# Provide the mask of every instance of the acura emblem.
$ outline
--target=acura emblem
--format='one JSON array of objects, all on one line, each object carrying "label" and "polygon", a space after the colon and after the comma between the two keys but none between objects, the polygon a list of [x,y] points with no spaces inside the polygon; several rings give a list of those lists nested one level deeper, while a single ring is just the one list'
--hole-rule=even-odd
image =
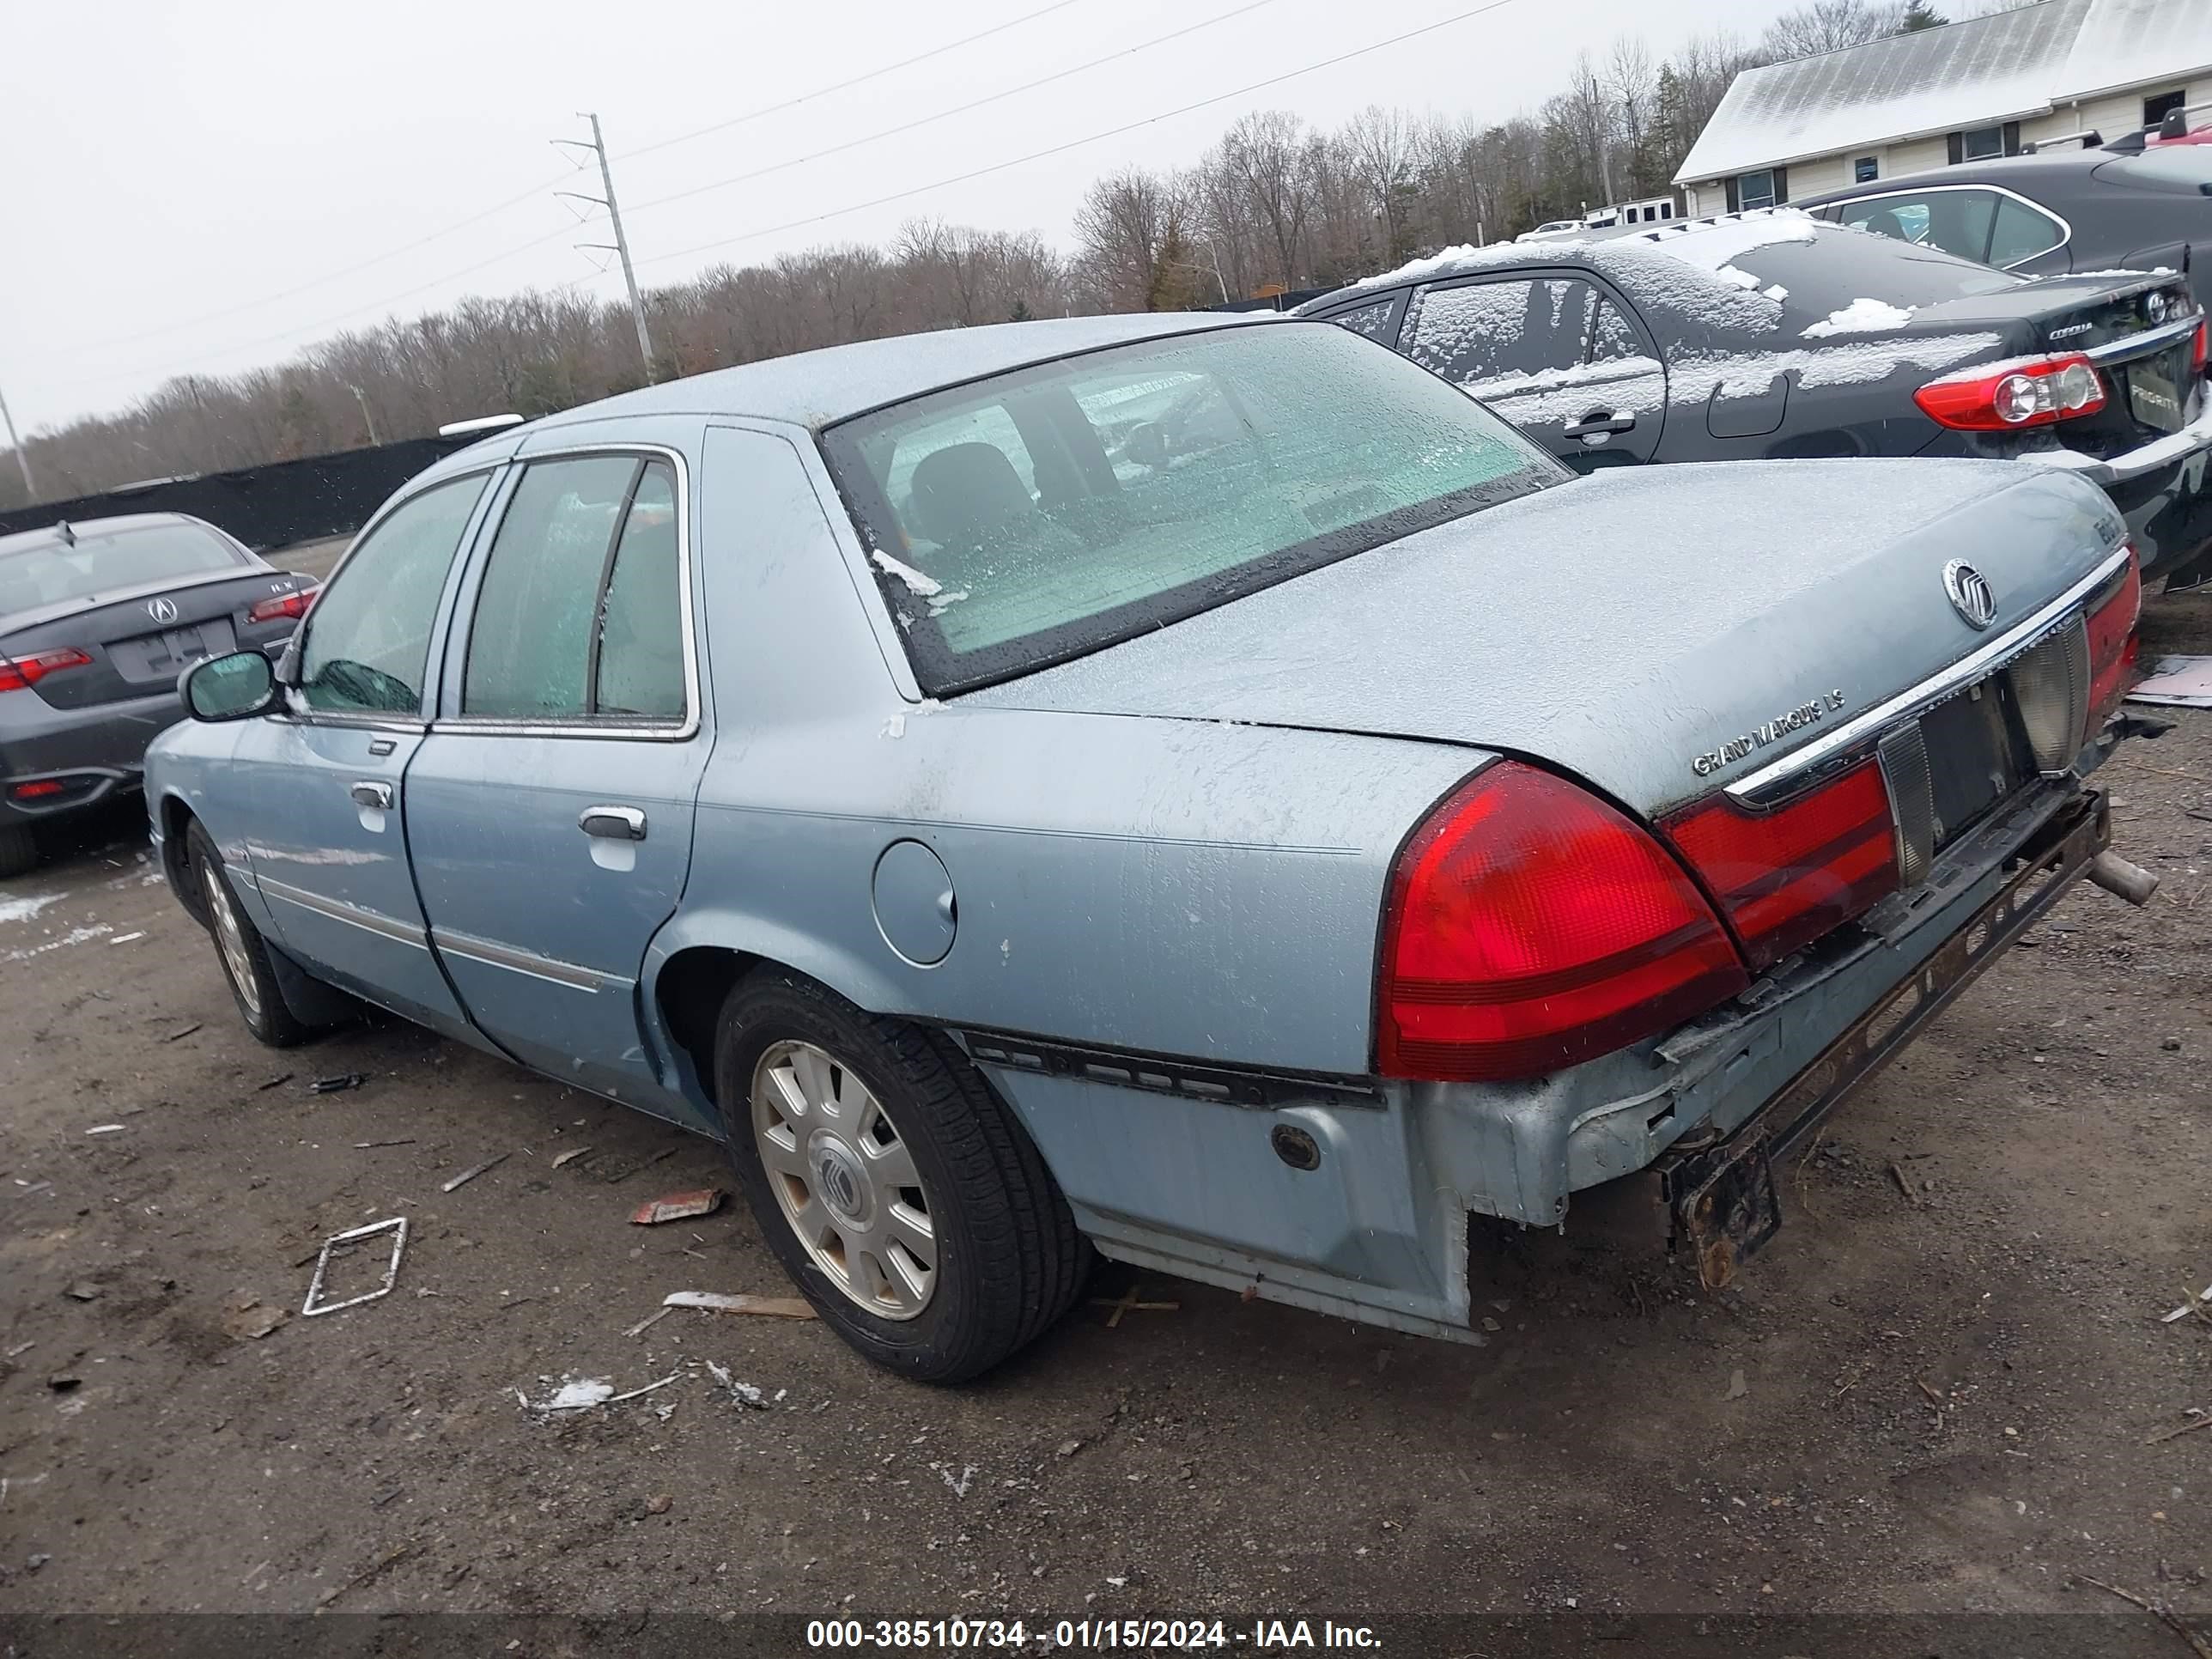
[{"label": "acura emblem", "polygon": [[1993,591],[1986,579],[1972,565],[1961,560],[1954,560],[1946,564],[1942,576],[1945,591],[1955,610],[1968,624],[1978,629],[1987,629],[1994,620],[1996,607]]},{"label": "acura emblem", "polygon": [[165,624],[173,623],[178,620],[179,615],[176,604],[169,599],[161,598],[151,601],[146,607],[150,617],[158,623]]}]

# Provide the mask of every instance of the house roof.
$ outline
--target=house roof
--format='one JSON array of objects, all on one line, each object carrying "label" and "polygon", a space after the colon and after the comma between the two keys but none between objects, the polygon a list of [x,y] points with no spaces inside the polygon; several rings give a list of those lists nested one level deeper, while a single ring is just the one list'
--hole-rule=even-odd
[{"label": "house roof", "polygon": [[2045,0],[2037,4],[1745,71],[1737,76],[1675,175],[1676,183],[1707,179],[1854,149],[2045,113],[2063,102],[2212,65],[2212,6],[2204,0]]}]

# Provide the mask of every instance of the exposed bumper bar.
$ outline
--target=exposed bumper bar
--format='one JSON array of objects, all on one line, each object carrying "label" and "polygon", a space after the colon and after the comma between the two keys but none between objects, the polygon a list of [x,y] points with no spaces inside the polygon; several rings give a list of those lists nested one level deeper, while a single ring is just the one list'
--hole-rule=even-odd
[{"label": "exposed bumper bar", "polygon": [[2101,459],[2063,448],[2029,451],[2020,456],[2021,460],[2074,472],[2103,486],[2126,482],[2172,465],[2212,447],[2212,395],[2204,396],[2199,415],[2179,430],[2117,456]]},{"label": "exposed bumper bar", "polygon": [[1798,1145],[1994,963],[2092,866],[2111,840],[2109,811],[2104,795],[2089,793],[2037,832],[2020,850],[2021,868],[1911,976],[1860,1017],[1759,1112],[1725,1136],[1674,1145],[1656,1163],[1677,1247],[1693,1252],[1703,1284],[1717,1290],[1730,1281],[1739,1263],[1764,1246],[1781,1224],[1772,1164]]}]

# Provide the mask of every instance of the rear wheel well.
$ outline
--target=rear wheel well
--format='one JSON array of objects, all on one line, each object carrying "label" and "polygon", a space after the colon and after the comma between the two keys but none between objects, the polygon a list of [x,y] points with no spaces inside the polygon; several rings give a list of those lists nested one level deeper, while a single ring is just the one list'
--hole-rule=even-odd
[{"label": "rear wheel well", "polygon": [[662,969],[655,984],[655,995],[667,1032],[689,1060],[700,1089],[710,1102],[715,1099],[714,1057],[717,1024],[722,1006],[733,987],[763,959],[755,955],[723,947],[699,946],[679,951]]}]

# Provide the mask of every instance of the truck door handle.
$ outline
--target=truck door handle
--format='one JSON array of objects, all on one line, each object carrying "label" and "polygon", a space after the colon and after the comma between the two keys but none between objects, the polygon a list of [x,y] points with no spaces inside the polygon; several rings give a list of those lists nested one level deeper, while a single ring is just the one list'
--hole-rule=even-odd
[{"label": "truck door handle", "polygon": [[588,837],[640,842],[647,838],[647,829],[646,813],[634,807],[610,805],[590,805],[579,815],[578,826]]},{"label": "truck door handle", "polygon": [[1637,423],[1634,415],[1629,412],[1597,410],[1587,413],[1580,422],[1564,429],[1564,435],[1569,438],[1586,439],[1624,434],[1633,430]]},{"label": "truck door handle", "polygon": [[350,798],[356,805],[365,809],[389,811],[392,804],[392,788],[388,783],[369,781],[356,781],[350,787]]}]

